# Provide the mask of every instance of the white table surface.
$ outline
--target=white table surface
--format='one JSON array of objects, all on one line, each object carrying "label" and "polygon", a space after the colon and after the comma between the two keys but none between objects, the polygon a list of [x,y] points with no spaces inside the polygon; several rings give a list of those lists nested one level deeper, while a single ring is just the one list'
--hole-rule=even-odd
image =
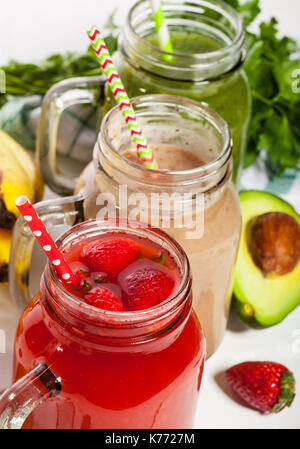
[{"label": "white table surface", "polygon": [[[221,373],[230,365],[247,360],[272,360],[284,364],[295,373],[299,386],[300,384],[300,306],[279,325],[261,331],[249,329],[242,324],[234,314],[230,317],[228,329],[222,344],[216,353],[206,363],[200,395],[196,424],[196,428],[300,428],[300,392],[296,397],[291,408],[283,410],[280,414],[264,416],[255,411],[244,406],[229,389]],[[6,2],[1,5],[0,24],[0,64],[4,64],[11,58],[20,59],[25,62],[37,61],[51,53],[68,51],[84,51],[87,45],[84,30],[93,23],[102,25],[111,10],[118,5],[118,17],[120,22],[132,1],[112,0],[91,0],[87,3],[83,0],[52,0],[52,2],[41,2],[37,0]],[[7,287],[0,286],[0,391],[10,385],[11,375],[13,338],[19,314],[10,297]],[[280,20],[280,31],[300,39],[299,19],[300,7],[300,0],[262,0],[264,18],[274,15]],[[48,191],[45,197],[49,197]]]}]

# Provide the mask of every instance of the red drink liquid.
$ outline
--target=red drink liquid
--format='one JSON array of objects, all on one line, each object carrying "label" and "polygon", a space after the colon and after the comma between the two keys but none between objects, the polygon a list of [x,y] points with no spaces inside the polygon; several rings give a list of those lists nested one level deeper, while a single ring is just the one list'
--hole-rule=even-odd
[{"label": "red drink liquid", "polygon": [[156,243],[144,237],[134,236],[129,236],[125,233],[119,232],[108,233],[103,236],[90,238],[76,245],[72,245],[64,251],[66,260],[79,279],[78,284],[74,286],[65,285],[69,292],[77,296],[90,305],[108,310],[128,311],[137,310],[143,310],[158,305],[169,298],[176,290],[180,283],[180,275],[176,265],[168,251],[162,248]]},{"label": "red drink liquid", "polygon": [[[38,406],[26,420],[24,427],[35,428],[192,428],[205,356],[205,341],[200,324],[191,307],[191,282],[188,263],[180,247],[162,231],[140,228],[136,230],[119,231],[107,229],[100,234],[95,221],[79,225],[64,241],[64,250],[67,260],[81,271],[82,278],[78,286],[66,288],[55,276],[55,272],[47,267],[41,283],[41,291],[26,309],[19,323],[15,341],[14,379],[18,379],[33,368],[39,362],[45,362],[61,383],[61,392]],[[86,258],[85,250],[97,243],[121,238],[132,243],[137,252],[125,253],[126,264],[122,267],[122,257],[113,253],[114,264],[104,260],[103,253],[100,247],[101,259],[89,251]],[[115,299],[121,303],[122,310],[98,308],[87,302],[89,294],[94,302],[94,292],[99,286],[112,292]],[[141,308],[148,304],[150,308]]]}]

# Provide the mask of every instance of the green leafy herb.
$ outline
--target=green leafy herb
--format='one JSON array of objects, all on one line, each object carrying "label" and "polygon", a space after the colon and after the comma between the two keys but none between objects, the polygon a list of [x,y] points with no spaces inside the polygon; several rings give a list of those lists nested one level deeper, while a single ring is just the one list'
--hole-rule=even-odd
[{"label": "green leafy herb", "polygon": [[89,53],[82,55],[78,55],[71,53],[65,55],[55,54],[49,57],[40,64],[23,64],[13,60],[7,65],[0,68],[4,70],[6,79],[6,91],[5,95],[0,95],[0,107],[8,100],[10,95],[16,95],[39,94],[44,95],[52,85],[64,79],[77,76],[89,76],[101,74],[101,69],[94,56]]},{"label": "green leafy herb", "polygon": [[285,169],[295,167],[299,161],[300,155],[300,95],[296,77],[300,78],[300,49],[296,42],[288,37],[279,37],[277,20],[273,18],[268,22],[261,23],[257,34],[251,33],[248,27],[260,13],[259,0],[250,0],[242,3],[236,0],[225,0],[241,14],[247,27],[247,54],[245,69],[250,83],[253,100],[253,110],[249,136],[249,142],[246,157],[246,167],[254,162],[260,152],[266,150],[277,168],[277,173],[281,174]]},{"label": "green leafy herb", "polygon": [[[0,67],[5,72],[6,84],[6,90],[5,94],[0,94],[0,107],[8,101],[10,96],[34,94],[44,95],[52,85],[67,78],[85,76],[101,75],[102,71],[91,47],[89,47],[86,53],[81,55],[71,52],[63,55],[58,53],[51,55],[39,64],[27,63],[22,63],[12,60],[7,65]],[[114,11],[109,17],[104,27],[104,33],[106,44],[111,54],[116,50],[117,46],[118,28],[114,22]]]},{"label": "green leafy herb", "polygon": [[[253,100],[253,111],[249,134],[249,143],[246,155],[246,167],[254,162],[261,151],[266,149],[272,161],[276,164],[279,175],[284,169],[295,167],[299,161],[300,155],[300,129],[299,125],[300,113],[300,49],[296,42],[288,37],[280,37],[278,31],[278,24],[275,18],[260,24],[258,33],[251,32],[249,26],[259,15],[260,11],[259,0],[224,0],[234,8],[243,18],[247,31],[247,47],[248,51],[245,68],[250,83]],[[0,106],[6,102],[11,95],[39,94],[44,95],[53,84],[66,78],[77,76],[87,76],[100,74],[101,70],[90,47],[86,54],[80,55],[69,53],[65,55],[57,54],[52,55],[40,64],[23,64],[12,60],[7,66],[1,67],[6,73],[6,94],[0,94]],[[113,53],[117,47],[117,40],[119,29],[114,20],[114,11],[109,17],[104,28],[105,40],[110,52]]]}]

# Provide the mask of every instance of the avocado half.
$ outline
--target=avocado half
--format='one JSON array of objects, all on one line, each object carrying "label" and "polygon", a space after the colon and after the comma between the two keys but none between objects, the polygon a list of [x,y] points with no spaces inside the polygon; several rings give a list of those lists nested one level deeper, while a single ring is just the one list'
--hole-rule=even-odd
[{"label": "avocado half", "polygon": [[266,275],[255,263],[249,247],[249,227],[254,220],[264,214],[272,212],[278,212],[290,215],[300,224],[300,217],[296,212],[292,206],[285,201],[272,194],[260,191],[246,191],[240,193],[241,206],[242,212],[242,232],[236,269],[234,287],[233,308],[238,314],[242,320],[252,327],[265,327],[275,325],[281,321],[293,310],[300,304],[300,260],[291,271],[285,274],[277,275]]}]

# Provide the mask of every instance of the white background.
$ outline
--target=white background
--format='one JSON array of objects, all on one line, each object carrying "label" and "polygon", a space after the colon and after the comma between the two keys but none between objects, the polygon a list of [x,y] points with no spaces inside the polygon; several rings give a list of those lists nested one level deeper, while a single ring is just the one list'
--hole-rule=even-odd
[{"label": "white background", "polygon": [[[247,329],[233,314],[230,319],[229,326],[222,344],[216,354],[207,361],[203,378],[196,424],[196,428],[300,428],[300,307],[277,326],[260,331]],[[55,52],[76,51],[84,51],[87,46],[86,29],[95,23],[101,26],[113,8],[118,7],[118,21],[122,23],[126,11],[133,2],[132,0],[53,0],[49,1],[33,0],[0,0],[0,65],[5,64],[11,57],[27,62],[39,61],[46,56]],[[242,361],[255,360],[273,360],[284,364],[295,372],[298,383],[298,394],[291,408],[285,410],[278,415],[264,416],[244,406],[231,391],[224,380],[223,371],[231,365]],[[12,342],[18,315],[5,287],[0,287],[0,329],[6,330],[6,342],[0,341],[0,390],[10,385],[12,356]],[[280,32],[300,39],[300,0],[261,0],[264,19],[273,15],[277,17],[280,23]]]},{"label": "white background", "polygon": [[[48,1],[42,0],[0,0],[0,65],[4,64],[11,58],[15,58],[24,62],[38,61],[50,54],[57,52],[63,53],[67,51],[84,51],[87,46],[87,38],[84,31],[94,24],[101,26],[105,23],[108,14],[116,7],[118,12],[118,22],[122,23],[126,12],[135,1],[129,0],[55,0]],[[264,18],[268,18],[273,15],[280,19],[280,32],[300,38],[300,0],[261,0]]]}]

